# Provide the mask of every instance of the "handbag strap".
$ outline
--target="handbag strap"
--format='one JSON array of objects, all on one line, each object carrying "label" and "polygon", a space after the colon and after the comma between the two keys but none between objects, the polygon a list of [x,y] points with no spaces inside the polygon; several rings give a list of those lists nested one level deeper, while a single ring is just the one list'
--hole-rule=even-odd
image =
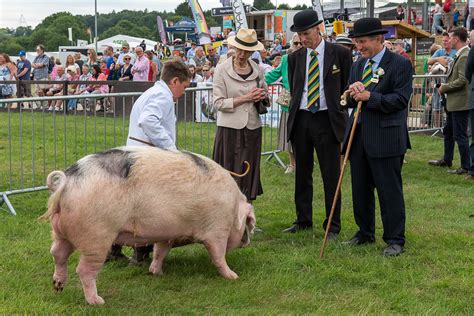
[{"label": "handbag strap", "polygon": [[261,74],[258,74],[256,78],[257,88],[261,87],[260,86],[260,79],[259,75]]}]

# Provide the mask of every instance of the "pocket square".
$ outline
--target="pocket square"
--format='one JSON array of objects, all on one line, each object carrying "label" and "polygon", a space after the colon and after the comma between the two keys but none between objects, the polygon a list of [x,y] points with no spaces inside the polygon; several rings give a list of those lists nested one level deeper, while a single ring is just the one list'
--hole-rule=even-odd
[{"label": "pocket square", "polygon": [[334,70],[333,68],[332,73],[333,74],[335,74],[340,72],[340,69],[336,69]]}]

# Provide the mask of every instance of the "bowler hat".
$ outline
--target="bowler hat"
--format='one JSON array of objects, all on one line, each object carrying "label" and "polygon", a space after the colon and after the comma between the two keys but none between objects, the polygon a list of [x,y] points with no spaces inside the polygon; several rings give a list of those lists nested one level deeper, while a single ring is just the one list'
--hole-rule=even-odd
[{"label": "bowler hat", "polygon": [[308,29],[318,25],[324,21],[320,20],[319,20],[317,12],[311,9],[305,9],[295,14],[293,21],[294,24],[290,27],[290,31],[293,32],[301,32]]},{"label": "bowler hat", "polygon": [[388,32],[388,30],[384,29],[383,30],[382,24],[380,20],[376,18],[361,18],[354,23],[353,32],[352,34],[349,34],[349,37],[352,38],[367,36],[374,35],[384,34]]}]

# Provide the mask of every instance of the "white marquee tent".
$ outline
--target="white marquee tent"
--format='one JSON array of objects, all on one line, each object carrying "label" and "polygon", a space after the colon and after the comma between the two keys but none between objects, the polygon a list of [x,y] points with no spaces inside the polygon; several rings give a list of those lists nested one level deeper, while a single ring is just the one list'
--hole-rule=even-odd
[{"label": "white marquee tent", "polygon": [[[146,49],[149,50],[155,49],[154,48],[155,43],[156,45],[156,41],[144,38],[135,37],[119,34],[106,39],[101,40],[97,42],[98,51],[102,51],[106,46],[111,46],[117,51],[121,49],[123,42],[127,42],[131,48],[138,46],[145,39]],[[86,47],[91,48],[95,48],[95,44],[93,43],[86,46]]]}]

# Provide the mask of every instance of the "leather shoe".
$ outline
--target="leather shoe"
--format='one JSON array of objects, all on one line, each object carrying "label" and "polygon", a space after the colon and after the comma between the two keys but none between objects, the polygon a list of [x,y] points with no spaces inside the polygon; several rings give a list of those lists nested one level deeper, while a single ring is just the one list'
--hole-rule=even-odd
[{"label": "leather shoe", "polygon": [[457,168],[459,169],[449,169],[446,171],[450,174],[454,174],[459,175],[467,174],[468,172],[467,170],[462,168]]},{"label": "leather shoe", "polygon": [[353,237],[353,238],[348,241],[344,242],[344,244],[349,245],[361,245],[365,244],[374,243],[375,242],[375,238],[371,237],[362,237],[357,234]]},{"label": "leather shoe", "polygon": [[281,232],[286,233],[296,233],[300,231],[307,230],[313,229],[312,228],[312,226],[303,226],[296,224],[294,224],[288,228],[285,229]]},{"label": "leather shoe", "polygon": [[445,161],[444,159],[439,159],[441,160],[429,160],[428,163],[429,165],[443,167],[451,167],[453,163]]},{"label": "leather shoe", "polygon": [[474,175],[471,175],[469,174],[465,176],[464,179],[467,180],[474,180]]},{"label": "leather shoe", "polygon": [[389,245],[384,249],[383,254],[386,257],[390,257],[399,256],[400,254],[404,252],[404,247],[400,245],[396,244],[393,244]]},{"label": "leather shoe", "polygon": [[338,237],[338,234],[334,232],[329,232],[327,237],[327,241],[336,241]]}]

